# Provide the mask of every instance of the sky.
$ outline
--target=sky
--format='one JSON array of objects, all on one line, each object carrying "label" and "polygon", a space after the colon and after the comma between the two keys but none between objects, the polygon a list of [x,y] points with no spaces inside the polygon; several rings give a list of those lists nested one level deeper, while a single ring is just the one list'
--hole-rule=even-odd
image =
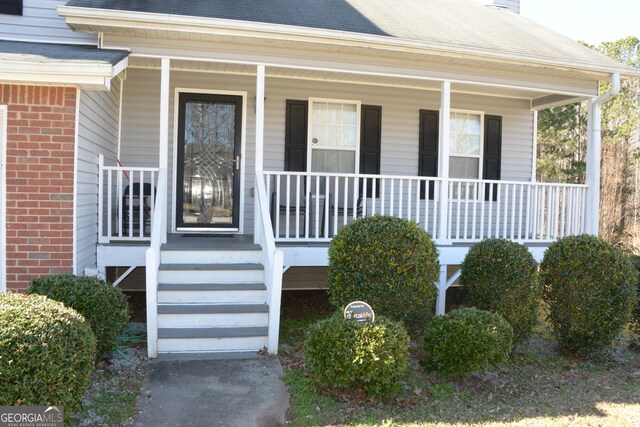
[{"label": "sky", "polygon": [[633,35],[640,38],[640,0],[520,0],[521,14],[530,18],[539,23],[575,40],[582,40],[592,44],[597,44],[603,41],[613,41]]}]

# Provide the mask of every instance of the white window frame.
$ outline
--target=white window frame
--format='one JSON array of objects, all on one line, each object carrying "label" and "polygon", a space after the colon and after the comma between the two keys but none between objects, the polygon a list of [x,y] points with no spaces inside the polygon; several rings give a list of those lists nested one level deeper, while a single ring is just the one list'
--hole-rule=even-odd
[{"label": "white window frame", "polygon": [[[483,174],[484,146],[484,121],[485,112],[481,111],[461,109],[451,109],[450,112],[450,124],[452,119],[451,115],[455,113],[469,114],[478,115],[480,116],[480,149],[478,155],[467,155],[465,156],[455,155],[451,153],[451,134],[448,142],[449,144],[449,160],[453,157],[462,158],[479,158],[478,178],[475,180],[482,180]],[[449,179],[471,180],[471,178],[457,178],[451,177],[451,168],[449,168]]]},{"label": "white window frame", "polygon": [[[360,142],[361,116],[361,101],[340,99],[322,98],[310,97],[308,100],[308,112],[307,147],[307,172],[311,172],[312,162],[312,151],[314,148],[312,142],[313,137],[312,133],[313,125],[313,107],[315,102],[330,103],[348,104],[356,106],[356,130],[355,151],[355,158],[354,173],[359,174]],[[351,149],[332,147],[322,147],[318,149],[329,150],[346,151]],[[321,172],[312,172],[315,173],[323,173]]]}]

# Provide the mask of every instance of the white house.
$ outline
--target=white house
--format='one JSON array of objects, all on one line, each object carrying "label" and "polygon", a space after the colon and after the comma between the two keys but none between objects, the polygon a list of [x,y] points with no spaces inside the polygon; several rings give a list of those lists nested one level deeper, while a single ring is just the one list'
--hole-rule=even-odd
[{"label": "white house", "polygon": [[[471,244],[486,237],[502,237],[526,244],[539,260],[548,244],[567,234],[597,233],[599,204],[600,108],[618,89],[621,81],[639,73],[519,15],[519,0],[272,0],[268,1],[170,0],[129,2],[122,0],[6,0],[0,4],[0,140],[2,150],[0,230],[2,288],[19,290],[35,276],[62,271],[103,274],[110,267],[145,267],[150,357],[210,357],[223,353],[248,354],[264,347],[276,353],[283,271],[327,266],[327,245],[338,229],[356,218],[380,213],[414,220],[434,237],[442,263],[437,311],[443,313],[446,289],[458,276],[447,267],[460,264]],[[535,182],[537,110],[581,100],[590,101],[587,184],[583,185]],[[611,93],[599,97],[598,82],[613,82]]]}]

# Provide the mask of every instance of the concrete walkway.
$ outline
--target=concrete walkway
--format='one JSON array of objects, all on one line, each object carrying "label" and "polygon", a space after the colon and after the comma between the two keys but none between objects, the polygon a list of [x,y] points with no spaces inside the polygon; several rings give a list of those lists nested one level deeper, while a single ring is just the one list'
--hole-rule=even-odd
[{"label": "concrete walkway", "polygon": [[158,361],[150,362],[148,375],[141,395],[138,400],[139,413],[134,426],[150,427],[163,426],[178,426],[271,427],[284,426],[289,397],[285,387],[281,380],[282,368],[277,358],[257,358],[240,360]]}]

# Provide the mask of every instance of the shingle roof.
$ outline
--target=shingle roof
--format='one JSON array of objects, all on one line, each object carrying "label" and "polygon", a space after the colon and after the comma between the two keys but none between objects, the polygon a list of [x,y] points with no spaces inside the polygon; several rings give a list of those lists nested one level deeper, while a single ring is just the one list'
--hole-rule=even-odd
[{"label": "shingle roof", "polygon": [[539,63],[559,63],[605,70],[625,70],[621,64],[543,26],[508,10],[484,5],[474,0],[229,0],[70,0],[67,6],[212,18],[265,23],[366,34],[434,45],[448,46],[494,54],[509,55]]},{"label": "shingle roof", "polygon": [[129,55],[129,51],[99,49],[95,46],[67,45],[43,43],[8,41],[0,40],[0,62],[5,61],[22,61],[46,64],[51,63],[93,64],[115,65],[124,59]]}]

